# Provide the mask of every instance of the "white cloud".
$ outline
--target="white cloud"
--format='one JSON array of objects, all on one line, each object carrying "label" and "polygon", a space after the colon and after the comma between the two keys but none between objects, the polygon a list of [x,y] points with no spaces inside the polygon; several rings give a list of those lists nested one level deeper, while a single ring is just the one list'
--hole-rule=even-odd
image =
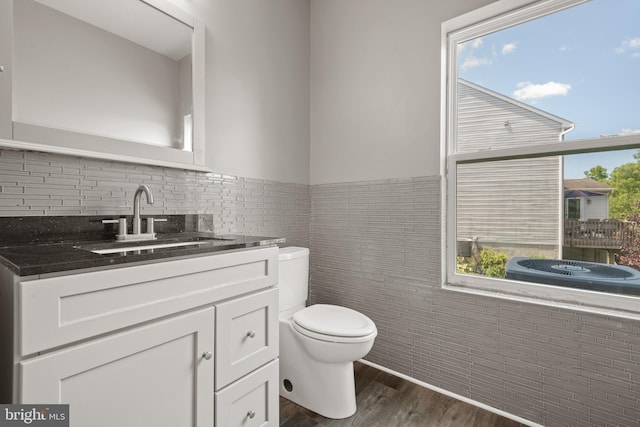
[{"label": "white cloud", "polygon": [[468,49],[469,48],[473,49],[477,49],[482,47],[484,43],[482,37],[479,38],[471,40],[458,44],[458,48],[457,46],[458,53],[460,53]]},{"label": "white cloud", "polygon": [[489,59],[487,58],[478,58],[472,55],[468,55],[465,59],[461,66],[463,69],[472,68],[479,66],[482,66],[489,65],[493,62]]},{"label": "white cloud", "polygon": [[505,44],[502,48],[502,54],[505,55],[514,52],[516,49],[516,43],[507,43],[509,44]]},{"label": "white cloud", "polygon": [[639,129],[623,128],[619,134],[619,135],[623,136],[625,135],[640,134],[640,129]]},{"label": "white cloud", "polygon": [[534,100],[551,96],[566,96],[571,88],[570,84],[559,83],[551,81],[543,84],[537,84],[530,82],[522,82],[517,84],[518,89],[514,91],[513,96],[519,100]]},{"label": "white cloud", "polygon": [[[613,50],[618,54],[623,54],[631,50],[636,50],[636,49],[640,50],[640,37],[634,37],[636,38],[626,40],[622,42],[620,46]],[[636,58],[639,56],[637,52],[632,52],[630,56]]]}]

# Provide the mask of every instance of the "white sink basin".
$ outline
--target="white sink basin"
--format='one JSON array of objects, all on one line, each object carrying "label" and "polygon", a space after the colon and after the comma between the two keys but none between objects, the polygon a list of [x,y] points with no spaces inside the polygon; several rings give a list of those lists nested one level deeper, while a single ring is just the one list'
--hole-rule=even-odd
[{"label": "white sink basin", "polygon": [[163,243],[143,245],[140,245],[128,247],[108,248],[104,249],[90,249],[91,252],[98,254],[103,254],[122,253],[145,250],[149,250],[166,248],[183,247],[198,247],[201,245],[210,243],[206,241],[192,241],[190,242],[183,242]]},{"label": "white sink basin", "polygon": [[106,243],[100,243],[74,246],[75,248],[102,255],[113,254],[119,253],[124,254],[142,251],[149,251],[176,248],[181,248],[185,249],[196,248],[206,245],[216,245],[216,242],[236,240],[237,236],[227,235],[229,236],[209,237],[198,236],[196,237],[188,237],[171,239],[163,241],[139,241],[125,242],[117,241]]}]

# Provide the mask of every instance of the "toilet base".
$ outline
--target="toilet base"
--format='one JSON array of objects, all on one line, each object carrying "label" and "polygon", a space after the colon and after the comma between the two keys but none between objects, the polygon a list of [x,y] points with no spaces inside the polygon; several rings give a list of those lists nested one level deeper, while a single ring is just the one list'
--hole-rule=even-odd
[{"label": "toilet base", "polygon": [[335,419],[340,419],[352,416],[356,411],[355,386],[353,366],[353,362],[337,363],[320,363],[307,356],[301,346],[296,343],[287,320],[280,320],[280,383],[279,387],[281,396],[293,402],[325,417]]}]

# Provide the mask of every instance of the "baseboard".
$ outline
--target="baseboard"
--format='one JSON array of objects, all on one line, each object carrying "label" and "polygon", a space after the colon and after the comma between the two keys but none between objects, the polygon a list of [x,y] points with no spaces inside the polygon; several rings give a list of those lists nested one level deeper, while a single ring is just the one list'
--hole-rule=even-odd
[{"label": "baseboard", "polygon": [[446,390],[418,380],[406,375],[368,361],[360,358],[359,362],[370,366],[390,374],[396,376],[433,391],[464,402],[512,420],[531,427],[544,427],[544,426],[493,407]]}]

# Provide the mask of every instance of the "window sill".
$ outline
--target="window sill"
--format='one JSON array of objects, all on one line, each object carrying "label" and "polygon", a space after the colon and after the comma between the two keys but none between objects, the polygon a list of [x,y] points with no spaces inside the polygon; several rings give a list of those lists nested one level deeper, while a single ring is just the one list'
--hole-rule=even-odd
[{"label": "window sill", "polygon": [[516,281],[483,279],[477,281],[482,283],[472,285],[444,283],[442,289],[450,291],[506,300],[514,302],[532,304],[591,314],[602,315],[624,319],[635,320],[640,320],[640,299],[635,297],[582,290],[571,288],[565,288],[549,285],[534,285]]}]

